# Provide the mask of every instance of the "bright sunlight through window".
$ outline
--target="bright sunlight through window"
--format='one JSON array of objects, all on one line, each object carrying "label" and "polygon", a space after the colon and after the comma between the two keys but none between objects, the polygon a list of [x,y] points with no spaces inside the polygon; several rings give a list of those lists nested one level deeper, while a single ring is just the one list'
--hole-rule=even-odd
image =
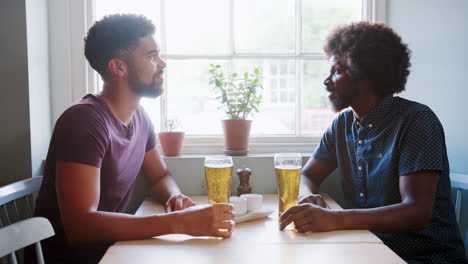
[{"label": "bright sunlight through window", "polygon": [[362,1],[351,0],[163,0],[95,0],[96,20],[113,13],[131,13],[142,14],[151,19],[156,26],[156,37],[167,65],[165,84],[165,95],[158,99],[144,99],[142,103],[152,119],[158,132],[166,119],[177,119],[188,136],[214,136],[223,134],[220,120],[227,118],[215,98],[215,93],[212,86],[208,84],[208,69],[210,64],[219,64],[230,72],[252,71],[255,67],[259,67],[263,77],[263,101],[259,108],[260,112],[251,117],[254,121],[251,134],[256,137],[281,136],[321,136],[336,115],[330,108],[323,81],[329,70],[329,66],[322,49],[325,37],[337,25],[361,20],[363,16],[362,11]]}]

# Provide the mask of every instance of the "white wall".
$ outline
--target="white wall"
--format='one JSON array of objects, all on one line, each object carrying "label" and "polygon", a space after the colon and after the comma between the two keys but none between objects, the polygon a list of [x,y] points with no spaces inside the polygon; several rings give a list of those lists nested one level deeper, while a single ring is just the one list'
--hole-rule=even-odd
[{"label": "white wall", "polygon": [[434,0],[414,0],[408,1],[394,0],[388,2],[388,24],[396,30],[409,45],[413,52],[411,72],[407,86],[407,91],[401,96],[421,102],[430,106],[440,119],[445,129],[451,171],[463,174],[468,174],[468,138],[466,134],[468,127],[467,105],[468,93],[468,0],[450,0],[446,1]]},{"label": "white wall", "polygon": [[2,95],[0,99],[0,121],[2,128],[0,135],[0,182],[7,183],[35,176],[40,174],[42,162],[46,155],[51,127],[50,119],[48,45],[47,4],[47,0],[1,0],[0,5],[0,34],[2,38],[0,53],[0,78],[2,86]]},{"label": "white wall", "polygon": [[31,155],[31,172],[32,176],[42,175],[43,160],[45,160],[51,134],[51,110],[49,80],[49,50],[48,27],[48,21],[47,0],[26,0],[27,41],[29,94],[30,135]]}]

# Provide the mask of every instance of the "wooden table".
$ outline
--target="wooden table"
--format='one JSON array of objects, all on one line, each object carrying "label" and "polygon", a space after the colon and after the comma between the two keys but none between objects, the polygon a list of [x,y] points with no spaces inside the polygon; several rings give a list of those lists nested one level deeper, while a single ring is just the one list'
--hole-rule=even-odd
[{"label": "wooden table", "polygon": [[[264,201],[263,206],[274,210],[271,216],[251,221],[237,224],[230,239],[221,239],[206,237],[195,237],[184,235],[166,235],[144,240],[122,241],[116,243],[108,249],[100,263],[231,263],[235,264],[246,263],[311,263],[315,261],[322,263],[405,263],[402,259],[382,243],[380,239],[367,230],[349,230],[303,234],[292,231],[279,231],[278,226],[278,200],[277,195],[264,195]],[[150,200],[145,200],[139,208],[135,215],[146,215],[164,213],[162,206]],[[325,195],[325,200],[332,209],[342,209],[329,196]],[[197,203],[207,203],[207,196],[193,196],[192,199]]]}]

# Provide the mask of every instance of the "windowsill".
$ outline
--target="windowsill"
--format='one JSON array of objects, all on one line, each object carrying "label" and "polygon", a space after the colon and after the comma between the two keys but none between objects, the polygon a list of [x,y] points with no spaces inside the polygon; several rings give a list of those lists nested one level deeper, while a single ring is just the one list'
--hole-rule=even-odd
[{"label": "windowsill", "polygon": [[[183,155],[170,157],[162,156],[164,159],[168,159],[172,160],[177,159],[193,159],[204,158],[208,156],[214,156],[225,155],[223,154],[185,154]],[[230,156],[235,160],[247,159],[266,158],[273,158],[275,153],[253,153],[245,156]],[[303,152],[301,154],[303,158],[309,158],[312,154],[312,152]]]},{"label": "windowsill", "polygon": [[[314,151],[320,143],[321,137],[316,136],[312,137],[297,137],[289,136],[281,137],[277,136],[275,137],[251,137],[249,144],[249,152],[248,156],[258,155],[271,156],[275,153],[310,153]],[[201,156],[208,155],[224,155],[224,137],[189,137],[184,140],[182,152],[182,156],[190,156],[197,155]],[[160,147],[159,149],[160,153],[162,153]],[[157,146],[160,146],[159,141]]]}]

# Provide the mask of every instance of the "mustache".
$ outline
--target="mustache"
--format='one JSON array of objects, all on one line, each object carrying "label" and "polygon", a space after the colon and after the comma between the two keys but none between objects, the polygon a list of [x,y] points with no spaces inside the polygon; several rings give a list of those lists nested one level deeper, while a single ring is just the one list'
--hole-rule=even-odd
[{"label": "mustache", "polygon": [[334,88],[330,86],[327,86],[325,87],[326,91],[331,92],[335,91],[335,89]]},{"label": "mustache", "polygon": [[153,81],[154,80],[160,75],[163,75],[165,71],[163,70],[156,72],[153,77]]}]

